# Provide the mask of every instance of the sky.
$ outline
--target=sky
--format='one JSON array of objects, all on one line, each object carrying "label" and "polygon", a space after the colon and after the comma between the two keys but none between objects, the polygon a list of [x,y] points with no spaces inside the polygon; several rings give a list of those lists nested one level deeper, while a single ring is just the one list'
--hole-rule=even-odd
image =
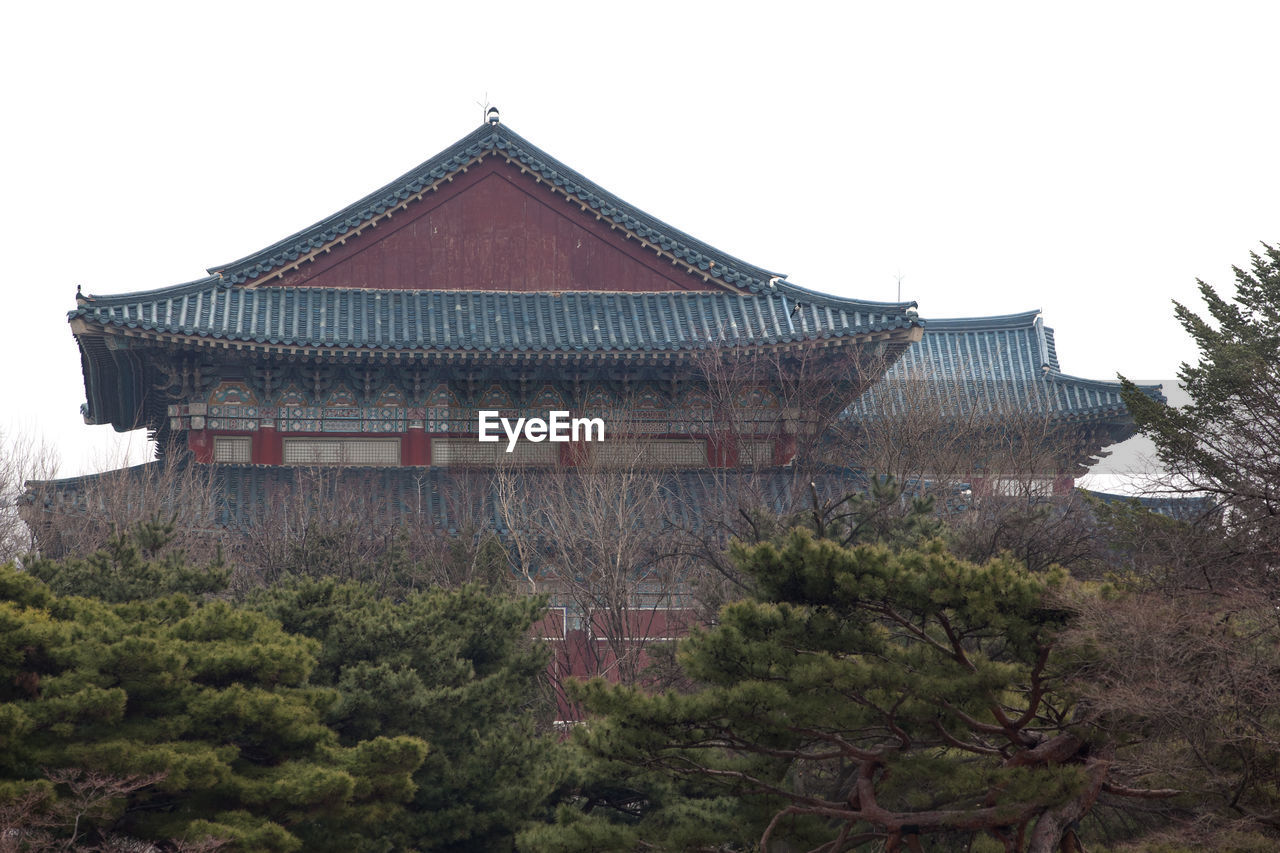
[{"label": "sky", "polygon": [[58,448],[65,476],[146,458],[145,441],[81,422],[84,392],[76,346],[65,320],[78,283],[87,293],[108,294],[186,282],[321,219],[430,157],[479,126],[487,101],[517,133],[634,205],[703,241],[809,288],[863,299],[917,301],[924,318],[1044,311],[1066,373],[1170,381],[1196,351],[1173,318],[1171,299],[1197,306],[1197,277],[1230,294],[1233,264],[1248,264],[1249,252],[1280,237],[1280,113],[1275,107],[1280,70],[1280,4],[1089,3],[483,3],[21,3],[8,11],[0,42],[1,161],[0,432],[38,436]]}]

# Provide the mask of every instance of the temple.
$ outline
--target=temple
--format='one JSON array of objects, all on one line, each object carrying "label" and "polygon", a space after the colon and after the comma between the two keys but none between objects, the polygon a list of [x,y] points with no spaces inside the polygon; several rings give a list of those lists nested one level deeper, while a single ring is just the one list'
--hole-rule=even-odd
[{"label": "temple", "polygon": [[[354,494],[363,525],[400,524],[449,536],[475,529],[536,542],[530,551],[511,543],[512,563],[573,564],[555,588],[517,566],[556,605],[542,630],[560,643],[554,667],[567,674],[606,672],[640,653],[643,637],[678,635],[695,613],[682,598],[685,563],[658,572],[655,547],[613,567],[628,579],[622,599],[605,607],[590,587],[590,544],[639,533],[652,544],[673,526],[694,531],[709,520],[742,517],[742,501],[777,511],[859,487],[861,474],[851,453],[879,427],[898,442],[894,419],[929,411],[944,424],[976,423],[976,434],[1006,434],[1011,417],[1051,424],[1052,448],[1034,473],[1050,492],[1062,492],[1103,447],[1134,432],[1116,383],[1080,379],[1061,373],[1052,332],[1036,312],[999,317],[922,320],[914,302],[871,302],[819,293],[718,250],[624,202],[514,133],[492,113],[486,123],[436,156],[352,205],[248,257],[211,268],[203,279],[154,290],[78,297],[68,319],[82,357],[85,423],[149,431],[165,459],[122,472],[126,484],[172,462],[204,472],[210,503],[194,523],[215,535],[285,524],[277,510],[303,488]],[[106,474],[32,485],[24,516],[50,552],[57,552],[58,517],[89,515],[121,498],[94,491]],[[625,477],[595,483],[599,503],[619,489],[635,491],[635,513],[649,491],[648,517],[598,517],[545,500],[558,487],[565,504],[590,500],[586,472],[652,471],[660,479],[647,487]],[[545,427],[482,441],[484,418],[520,423],[582,419],[602,428],[559,436]],[[978,459],[948,472],[924,470],[919,475],[1000,492],[999,475]],[[564,532],[546,517],[567,509],[589,550],[555,551]]]},{"label": "temple", "polygon": [[[926,398],[957,419],[978,412],[1035,412],[1073,426],[1075,439],[1049,474],[1060,489],[1104,446],[1133,433],[1116,384],[1078,379],[1060,373],[1053,337],[1037,313],[923,322],[912,303],[866,302],[812,291],[707,245],[619,199],[514,133],[494,116],[478,129],[410,172],[323,220],[248,257],[214,267],[202,279],[161,289],[107,296],[79,294],[69,320],[82,356],[86,423],[151,431],[163,453],[179,447],[195,462],[223,466],[347,466],[425,469],[638,464],[673,469],[787,466],[800,440],[827,428],[825,411],[843,410],[845,421],[869,421]],[[481,412],[508,418],[547,418],[553,411],[604,422],[606,441],[479,441]],[[821,376],[821,406],[792,381],[797,375]],[[922,397],[901,392],[907,385],[927,389]]]},{"label": "temple", "polygon": [[[841,364],[837,394],[851,401],[875,376],[869,366],[890,363],[923,333],[912,303],[874,303],[814,293],[711,247],[627,205],[499,124],[485,125],[412,171],[345,209],[249,257],[211,269],[207,278],[167,288],[112,296],[80,296],[69,319],[83,358],[86,423],[149,429],[163,446],[184,445],[198,462],[231,464],[408,466],[571,465],[588,454],[634,462],[628,438],[645,437],[635,451],[641,462],[680,467],[787,463],[805,413],[787,409],[775,380],[801,362]],[[545,417],[553,410],[603,419],[612,437],[597,445],[521,441],[514,450],[476,440],[481,410],[507,417]],[[745,359],[771,365],[732,400],[712,400],[699,376],[711,364]]]}]

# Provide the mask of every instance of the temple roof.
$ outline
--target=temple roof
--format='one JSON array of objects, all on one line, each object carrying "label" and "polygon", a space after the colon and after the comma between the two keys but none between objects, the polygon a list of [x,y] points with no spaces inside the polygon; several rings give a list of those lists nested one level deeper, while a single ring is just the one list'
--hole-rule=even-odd
[{"label": "temple roof", "polygon": [[902,311],[902,305],[817,298],[799,302],[778,291],[751,294],[716,291],[514,293],[510,292],[337,290],[324,288],[230,288],[210,282],[146,295],[127,295],[86,301],[68,316],[115,330],[135,330],[141,337],[235,342],[254,347],[533,353],[556,351],[668,352],[702,348],[710,344],[766,345],[860,336],[915,327],[920,321]]},{"label": "temple roof", "polygon": [[[1045,327],[1039,310],[1010,315],[926,320],[924,337],[910,346],[886,372],[884,378],[863,395],[849,411],[852,416],[867,417],[898,412],[926,401],[950,416],[1021,412],[1044,414],[1063,419],[1090,420],[1128,419],[1119,382],[1084,379],[1061,372],[1052,329]],[[1165,400],[1158,384],[1141,388],[1154,399]]]},{"label": "temple roof", "polygon": [[383,187],[318,222],[241,259],[208,268],[209,276],[186,284],[111,297],[87,296],[89,302],[120,299],[140,302],[209,289],[214,286],[259,285],[356,237],[458,178],[486,157],[497,156],[519,172],[571,202],[592,220],[597,219],[701,279],[725,286],[725,290],[785,296],[791,300],[823,305],[870,304],[901,315],[917,303],[863,303],[813,291],[785,281],[785,276],[746,262],[705,243],[625,202],[525,140],[504,124],[485,124],[443,151]]},{"label": "temple roof", "polygon": [[1152,513],[1185,522],[1194,522],[1220,516],[1221,508],[1211,496],[1203,495],[1149,495],[1139,496],[1118,494],[1078,488],[1078,492],[1098,500],[1105,504],[1126,504],[1138,507]]},{"label": "temple roof", "polygon": [[616,224],[662,248],[675,257],[721,281],[751,291],[760,291],[778,274],[750,264],[706,244],[632,206],[544,152],[502,124],[485,124],[448,148],[383,187],[317,223],[244,258],[210,268],[208,273],[230,284],[251,281],[291,263],[392,210],[462,170],[490,151],[512,161]]},{"label": "temple roof", "polygon": [[[505,535],[507,525],[497,505],[501,491],[492,469],[434,468],[403,467],[304,469],[288,466],[185,463],[181,466],[208,480],[212,516],[195,522],[211,529],[243,529],[276,520],[271,516],[292,496],[323,497],[338,488],[347,496],[358,495],[359,513],[370,521],[389,522],[407,521],[452,534],[473,524]],[[713,509],[762,506],[781,514],[809,506],[812,483],[826,499],[866,486],[862,473],[840,468],[807,475],[790,467],[758,470],[720,470],[700,469],[656,472],[662,492],[662,523],[694,530],[719,516]],[[76,516],[95,513],[94,505],[104,499],[96,489],[102,487],[115,496],[160,480],[166,462],[158,460],[117,471],[29,483],[23,511]],[[536,494],[541,471],[531,469],[515,472],[522,494]]]},{"label": "temple roof", "polygon": [[[86,384],[116,387],[115,371],[130,369],[115,352],[137,348],[128,341],[226,347],[273,352],[397,356],[402,354],[572,356],[586,353],[671,354],[723,343],[747,347],[847,340],[888,342],[891,356],[920,334],[914,302],[884,303],[841,298],[804,289],[708,245],[627,204],[499,124],[486,124],[418,167],[344,209],[250,256],[211,268],[208,278],[154,290],[104,296],[81,296],[69,317],[89,365]],[[90,417],[106,406],[90,387]]]}]

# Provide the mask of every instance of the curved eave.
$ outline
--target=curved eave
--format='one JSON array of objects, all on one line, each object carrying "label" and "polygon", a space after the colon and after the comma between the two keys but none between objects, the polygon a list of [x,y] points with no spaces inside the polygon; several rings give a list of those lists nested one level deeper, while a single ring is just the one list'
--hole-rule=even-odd
[{"label": "curved eave", "polygon": [[769,283],[762,291],[768,293],[774,293],[795,303],[871,313],[876,312],[900,315],[908,319],[914,324],[932,328],[934,321],[919,318],[916,312],[918,305],[917,301],[888,302],[848,298],[820,292],[779,279]]},{"label": "curved eave", "polygon": [[[1123,386],[1120,382],[1109,380],[1094,380],[1075,376],[1055,371],[1050,371],[1047,376],[1050,381],[1064,385],[1071,385],[1084,389],[1107,393],[1120,394]],[[1145,395],[1159,402],[1166,403],[1167,399],[1163,393],[1161,384],[1135,386]],[[1127,409],[1121,401],[1118,406],[1127,413]]]},{"label": "curved eave", "polygon": [[1029,328],[1033,326],[1042,313],[1039,309],[1028,311],[1009,314],[978,317],[952,318],[928,318],[927,323],[930,332],[960,332],[1004,330]]},{"label": "curved eave", "polygon": [[112,294],[77,295],[77,308],[68,313],[69,318],[83,314],[85,309],[92,309],[96,307],[128,304],[174,298],[206,291],[215,287],[230,287],[228,283],[216,274],[183,283],[156,288]]},{"label": "curved eave", "polygon": [[904,347],[919,337],[920,327],[898,326],[870,326],[853,332],[790,336],[782,339],[762,341],[717,339],[683,347],[658,348],[589,346],[560,347],[487,348],[471,346],[439,347],[383,344],[370,346],[319,345],[298,342],[234,339],[206,333],[185,333],[146,328],[144,324],[102,323],[84,320],[77,337],[89,338],[110,336],[184,347],[229,350],[285,355],[304,355],[325,358],[360,358],[400,360],[476,361],[495,360],[503,362],[518,361],[620,360],[666,362],[718,351],[782,351],[886,342]]},{"label": "curved eave", "polygon": [[[894,383],[920,383],[921,394],[945,416],[963,417],[975,412],[980,416],[995,419],[1028,415],[1047,417],[1056,422],[1081,424],[1110,422],[1113,426],[1132,430],[1133,421],[1120,395],[1121,385],[1117,382],[1090,380],[1049,372],[1042,377],[1008,383],[997,380],[958,383],[945,380],[892,378],[887,385],[876,385],[850,409],[850,415],[874,419],[880,412],[899,413],[905,405],[892,387]],[[1164,399],[1159,386],[1142,386],[1141,391],[1158,400]]]},{"label": "curved eave", "polygon": [[574,291],[562,294],[465,291],[385,291],[278,287],[249,290],[208,287],[162,298],[85,300],[68,316],[74,328],[83,329],[90,325],[172,341],[219,341],[221,346],[283,348],[295,351],[465,352],[547,354],[604,352],[622,355],[694,351],[726,346],[746,349],[840,339],[881,340],[893,336],[905,343],[921,338],[921,322],[914,316],[896,311],[896,304],[843,302],[835,305],[791,301],[783,294],[690,292],[620,293]]}]

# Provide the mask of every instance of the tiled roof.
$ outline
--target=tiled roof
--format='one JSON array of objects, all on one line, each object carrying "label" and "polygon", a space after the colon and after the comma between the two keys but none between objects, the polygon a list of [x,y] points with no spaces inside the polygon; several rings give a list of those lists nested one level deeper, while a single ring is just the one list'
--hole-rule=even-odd
[{"label": "tiled roof", "polygon": [[508,158],[542,179],[546,183],[692,267],[720,281],[751,292],[763,291],[777,274],[735,258],[631,206],[525,140],[503,124],[486,124],[404,175],[327,218],[252,255],[208,269],[210,273],[228,285],[252,281],[342,237],[346,233],[387,212],[461,170],[477,158],[490,152]]},{"label": "tiled roof", "polygon": [[1152,496],[1130,496],[1084,489],[1077,489],[1081,493],[1101,501],[1105,504],[1134,504],[1152,513],[1177,520],[1190,522],[1207,519],[1218,514],[1219,509],[1213,498],[1208,496],[1182,496],[1174,495]]},{"label": "tiled roof", "polygon": [[[310,495],[340,488],[345,496],[358,495],[358,511],[372,523],[409,521],[452,534],[473,524],[504,534],[507,526],[495,502],[497,494],[492,469],[461,469],[401,467],[308,469],[285,466],[188,463],[208,477],[214,500],[213,517],[205,520],[209,527],[239,529],[264,521],[264,516],[300,489]],[[661,472],[664,523],[691,530],[702,525],[707,517],[719,517],[727,500],[733,510],[742,505],[761,505],[781,514],[809,506],[811,479],[824,499],[866,486],[860,473],[836,468],[813,479],[787,467],[759,471],[703,469]],[[101,478],[110,478],[110,494],[119,495],[121,476],[140,484],[159,474],[165,462],[155,461],[119,471],[29,484],[26,500],[31,510],[74,515],[87,513],[86,501]],[[535,469],[517,472],[519,494],[537,495],[539,472]]]},{"label": "tiled roof", "polygon": [[70,315],[110,328],[259,345],[318,348],[495,352],[604,351],[681,351],[728,341],[740,345],[776,344],[855,336],[918,326],[920,321],[902,305],[818,297],[799,300],[776,288],[759,293],[719,291],[640,293],[566,292],[562,294],[460,291],[383,291],[312,288],[227,288],[213,282],[201,282],[160,291],[84,300]]},{"label": "tiled roof", "polygon": [[[1128,417],[1119,382],[1090,380],[1061,373],[1052,330],[1045,327],[1039,311],[1004,316],[926,320],[923,338],[910,346],[878,382],[849,411],[860,418],[898,412],[928,400],[950,415],[1004,412],[1042,413],[1062,418],[1101,418]],[[1147,394],[1163,401],[1159,385],[1142,387]]]}]

